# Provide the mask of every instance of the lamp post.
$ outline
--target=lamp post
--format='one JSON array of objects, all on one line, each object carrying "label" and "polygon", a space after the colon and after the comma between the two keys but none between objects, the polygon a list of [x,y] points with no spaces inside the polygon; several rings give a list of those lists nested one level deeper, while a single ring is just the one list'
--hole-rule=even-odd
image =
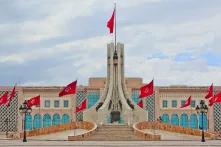
[{"label": "lamp post", "polygon": [[197,105],[196,108],[197,114],[201,114],[202,127],[201,125],[202,129],[202,137],[201,142],[205,142],[204,129],[203,123],[203,119],[204,113],[205,115],[208,111],[208,106],[206,105],[204,100],[201,100],[200,102],[200,106]]},{"label": "lamp post", "polygon": [[32,109],[28,106],[26,99],[23,104],[19,107],[19,110],[21,114],[24,114],[24,117],[23,122],[24,122],[23,126],[24,130],[23,137],[23,142],[27,142],[26,135],[26,115],[31,113]]}]

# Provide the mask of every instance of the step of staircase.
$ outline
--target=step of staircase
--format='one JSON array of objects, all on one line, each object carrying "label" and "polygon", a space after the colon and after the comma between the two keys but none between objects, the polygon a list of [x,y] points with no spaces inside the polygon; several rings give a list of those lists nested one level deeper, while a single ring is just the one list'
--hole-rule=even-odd
[{"label": "step of staircase", "polygon": [[97,132],[93,134],[93,135],[86,138],[85,139],[85,140],[90,141],[141,141],[142,139],[134,135],[133,130],[132,128],[126,125],[105,125],[98,127],[98,128]]}]

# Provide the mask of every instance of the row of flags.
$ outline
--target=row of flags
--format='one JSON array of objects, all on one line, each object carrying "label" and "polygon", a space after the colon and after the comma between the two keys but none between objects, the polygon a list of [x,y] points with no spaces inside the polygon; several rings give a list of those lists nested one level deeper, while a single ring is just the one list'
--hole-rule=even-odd
[{"label": "row of flags", "polygon": [[[140,96],[139,94],[140,101],[136,104],[142,108],[144,107],[142,99],[150,96],[154,94],[154,80],[151,81],[151,82],[145,85],[140,88]],[[190,106],[192,98],[191,95],[180,108],[184,108]]]},{"label": "row of flags", "polygon": [[[207,93],[205,97],[206,100],[208,100],[208,104],[210,107],[214,105],[216,103],[220,103],[221,101],[221,91],[219,92],[215,95],[212,93],[214,92],[213,87],[213,82],[209,88],[208,87]],[[192,101],[192,97],[190,96],[185,102],[183,106],[180,107],[183,108],[190,106]]]},{"label": "row of flags", "polygon": [[[140,101],[136,104],[139,106],[142,108],[143,108],[143,103],[142,98],[145,98],[154,94],[154,80],[151,81],[151,82],[145,85],[140,88],[140,96],[139,94]],[[221,103],[221,91],[214,95],[213,92],[213,82],[210,87],[209,87],[207,91],[207,95],[205,97],[209,102],[209,106],[213,106],[216,103]],[[183,103],[185,104],[182,104],[180,108],[184,108],[190,106],[192,101],[192,96],[188,96],[190,97]]]},{"label": "row of flags", "polygon": [[[143,108],[144,106],[143,101],[142,99],[150,96],[154,94],[154,80],[151,81],[151,82],[145,85],[140,88],[140,93],[139,97],[140,99],[137,104],[139,107]],[[208,89],[207,95],[205,97],[209,102],[209,106],[211,106],[216,103],[220,103],[221,101],[221,92],[218,92],[215,96],[213,93],[213,83]],[[14,86],[10,94],[7,90],[0,98],[0,106],[3,105],[7,105],[5,106],[9,107],[11,102],[15,96],[15,92],[16,86]],[[77,80],[73,82],[64,87],[59,93],[59,97],[62,97],[68,95],[75,94],[76,92],[77,84]],[[27,103],[28,107],[36,106],[39,107],[40,105],[40,95],[38,95],[36,96],[31,98],[27,100]],[[76,112],[79,112],[85,110],[87,107],[87,98],[85,98],[80,105],[76,107]],[[190,106],[192,101],[192,96],[190,96],[180,108],[184,108]]]},{"label": "row of flags", "polygon": [[[9,93],[8,91],[4,92],[4,93],[0,98],[0,106],[5,105],[7,107],[9,107],[11,102],[15,96],[15,94],[16,86],[14,86],[10,94]],[[28,106],[29,107],[36,106],[40,106],[40,95],[33,97],[26,101]]]},{"label": "row of flags", "polygon": [[[0,106],[4,105],[8,107],[9,107],[11,102],[15,96],[15,94],[16,86],[14,86],[10,94],[9,93],[8,91],[4,92],[4,93],[0,98]],[[64,87],[64,89],[58,93],[59,97],[62,97],[67,95],[74,94],[76,93],[77,81],[77,80],[73,82]],[[37,106],[35,107],[40,107],[41,99],[40,95],[38,95],[33,97],[32,97],[27,100],[26,99],[27,105],[28,107]],[[85,99],[80,105],[76,107],[76,112],[79,112],[84,110],[85,108],[86,110],[87,104],[87,99]]]}]

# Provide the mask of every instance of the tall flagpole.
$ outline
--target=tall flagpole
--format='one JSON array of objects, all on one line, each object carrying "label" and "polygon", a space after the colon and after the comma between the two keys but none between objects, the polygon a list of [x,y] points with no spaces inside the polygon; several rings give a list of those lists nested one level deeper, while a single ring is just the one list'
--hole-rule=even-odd
[{"label": "tall flagpole", "polygon": [[114,16],[115,14],[114,19],[115,19],[114,22],[114,26],[115,30],[114,28],[115,33],[114,31],[115,37],[115,51],[116,49],[116,1],[114,4],[114,12],[115,10]]}]

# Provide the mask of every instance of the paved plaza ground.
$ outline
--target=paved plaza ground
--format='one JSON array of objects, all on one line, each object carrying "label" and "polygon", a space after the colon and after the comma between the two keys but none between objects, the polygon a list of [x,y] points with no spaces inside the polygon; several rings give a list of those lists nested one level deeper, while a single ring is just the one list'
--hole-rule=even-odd
[{"label": "paved plaza ground", "polygon": [[[154,147],[162,146],[171,147],[178,147],[185,146],[200,147],[204,146],[211,147],[221,147],[221,140],[209,140],[207,139],[205,143],[200,142],[201,137],[198,137],[189,135],[174,133],[163,131],[155,130],[155,133],[163,135],[162,136],[162,141],[67,141],[67,136],[70,135],[74,135],[81,134],[86,130],[79,129],[77,130],[71,130],[52,134],[33,137],[28,137],[28,142],[24,143],[20,140],[10,140],[5,138],[4,134],[1,134],[0,139],[0,147],[5,147],[22,146],[29,147],[27,146],[34,147],[40,147],[59,146],[90,147],[123,147],[149,147],[147,146]],[[154,131],[152,130],[145,130],[148,131]]]},{"label": "paved plaza ground", "polygon": [[162,146],[171,147],[185,147],[183,146],[192,147],[221,147],[221,140],[211,140],[204,142],[206,143],[202,143],[199,141],[42,141],[32,140],[28,140],[28,142],[24,143],[20,140],[0,140],[0,146],[3,147],[26,146],[24,147],[48,147],[53,146],[60,147],[64,146],[83,147],[149,147],[158,147]]}]

